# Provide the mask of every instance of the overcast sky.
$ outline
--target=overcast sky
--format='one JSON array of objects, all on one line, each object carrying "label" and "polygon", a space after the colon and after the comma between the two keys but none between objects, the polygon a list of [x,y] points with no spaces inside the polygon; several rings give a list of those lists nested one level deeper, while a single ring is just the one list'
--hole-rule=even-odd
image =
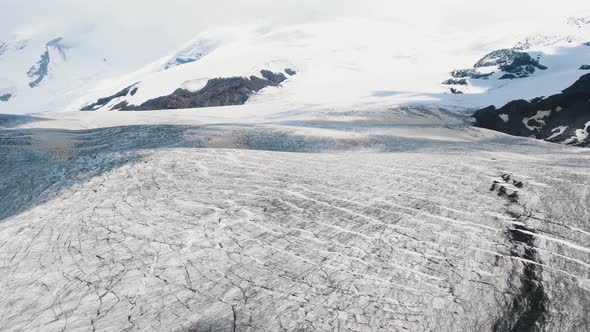
[{"label": "overcast sky", "polygon": [[472,0],[417,0],[407,1],[385,0],[190,0],[0,0],[0,7],[4,14],[0,23],[3,32],[14,32],[34,28],[100,24],[108,24],[133,29],[151,29],[184,37],[211,26],[247,24],[262,22],[273,24],[289,24],[330,19],[349,16],[361,16],[388,19],[401,19],[424,20],[426,24],[452,24],[459,27],[477,23],[488,23],[521,17],[525,19],[533,17],[541,19],[553,15],[574,15],[590,10],[590,6],[586,0],[499,0],[488,2],[483,2]]},{"label": "overcast sky", "polygon": [[[0,0],[0,8],[3,14],[0,23],[0,38],[16,37],[22,39],[33,38],[40,34],[64,37],[71,42],[78,39],[88,42],[88,38],[98,45],[109,45],[114,48],[140,49],[145,56],[151,58],[165,50],[173,49],[191,39],[200,32],[220,26],[244,26],[257,25],[277,26],[336,19],[353,16],[384,20],[408,21],[432,30],[456,29],[468,31],[477,27],[518,22],[522,24],[547,24],[554,17],[562,18],[571,15],[590,15],[590,6],[586,0],[499,0],[488,2],[473,0],[416,0],[408,1],[386,0],[162,0]],[[392,33],[405,33],[408,31],[392,31]]]}]

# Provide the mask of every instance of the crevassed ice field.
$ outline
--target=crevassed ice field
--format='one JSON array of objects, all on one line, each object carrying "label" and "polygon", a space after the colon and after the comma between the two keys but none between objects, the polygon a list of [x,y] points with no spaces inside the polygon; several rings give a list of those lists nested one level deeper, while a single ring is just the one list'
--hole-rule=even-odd
[{"label": "crevassed ice field", "polygon": [[582,330],[589,324],[590,259],[588,150],[496,134],[469,126],[463,113],[419,108],[383,112],[418,118],[420,125],[394,125],[381,118],[378,125],[320,122],[286,126],[240,126],[144,125],[75,130],[28,128],[2,131],[2,188],[0,236],[2,330],[163,330],[177,331],[378,330],[525,330],[537,324],[548,330]]}]

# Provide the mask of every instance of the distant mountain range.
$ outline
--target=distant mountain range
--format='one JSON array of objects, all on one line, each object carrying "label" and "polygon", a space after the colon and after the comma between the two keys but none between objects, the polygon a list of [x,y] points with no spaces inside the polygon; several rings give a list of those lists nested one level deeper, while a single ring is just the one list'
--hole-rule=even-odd
[{"label": "distant mountain range", "polygon": [[[200,34],[193,40],[171,51],[162,49],[162,57],[150,63],[126,63],[105,54],[113,54],[113,50],[97,47],[97,40],[73,39],[45,33],[34,38],[0,41],[0,113],[25,113],[75,111],[149,110],[234,105],[246,103],[269,103],[285,109],[310,105],[381,103],[385,104],[424,103],[459,106],[476,109],[491,105],[498,107],[513,100],[555,95],[590,71],[590,17],[565,18],[549,32],[532,27],[529,36],[516,40],[508,27],[498,33],[501,40],[487,44],[488,33],[476,32],[463,39],[441,34],[439,38],[420,31],[413,31],[408,35],[391,33],[404,27],[402,23],[388,23],[354,19],[284,27],[275,29],[215,29]],[[571,130],[584,130],[578,122],[556,136],[545,129],[531,130],[526,124],[518,128],[518,133],[571,144],[583,144]],[[509,116],[503,107],[498,115]],[[452,68],[458,63],[467,64],[461,67]],[[486,122],[483,127],[497,127]]]}]

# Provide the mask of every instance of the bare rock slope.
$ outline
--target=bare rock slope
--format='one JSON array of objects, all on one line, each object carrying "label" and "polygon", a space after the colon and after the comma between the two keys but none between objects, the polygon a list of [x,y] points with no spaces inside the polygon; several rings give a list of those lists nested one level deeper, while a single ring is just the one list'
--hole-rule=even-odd
[{"label": "bare rock slope", "polygon": [[590,74],[586,74],[563,92],[546,98],[537,98],[533,100],[515,100],[498,109],[493,106],[477,111],[473,116],[477,126],[506,133],[511,135],[533,137],[548,141],[583,146],[588,146],[590,142]]}]

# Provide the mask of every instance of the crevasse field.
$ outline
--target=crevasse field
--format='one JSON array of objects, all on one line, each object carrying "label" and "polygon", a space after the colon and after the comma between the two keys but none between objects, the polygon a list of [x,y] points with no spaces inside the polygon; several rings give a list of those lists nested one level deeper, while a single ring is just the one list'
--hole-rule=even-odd
[{"label": "crevasse field", "polygon": [[364,122],[333,116],[329,120],[267,125],[190,125],[158,125],[148,124],[76,130],[38,128],[56,126],[63,120],[43,120],[8,116],[3,123],[19,127],[2,131],[0,254],[0,330],[59,330],[268,331],[291,330],[418,331],[526,330],[537,325],[549,331],[581,331],[590,325],[590,231],[588,227],[590,175],[588,150],[503,135],[471,127],[464,112],[422,107],[409,107],[364,113]]}]

